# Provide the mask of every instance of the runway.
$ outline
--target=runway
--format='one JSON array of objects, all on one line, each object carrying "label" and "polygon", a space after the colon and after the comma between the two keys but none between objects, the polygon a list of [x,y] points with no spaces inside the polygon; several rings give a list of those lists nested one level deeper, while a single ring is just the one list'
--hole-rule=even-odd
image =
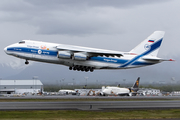
[{"label": "runway", "polygon": [[134,109],[132,110],[141,109],[180,109],[180,100],[176,100],[178,101],[78,101],[60,102],[0,102],[0,110],[125,110],[128,109],[126,110]]},{"label": "runway", "polygon": [[106,100],[111,99],[117,99],[124,100],[122,99],[135,100],[139,100],[137,99],[143,100],[141,99],[146,100],[180,100],[180,96],[130,96],[132,97],[126,96],[78,96],[74,95],[73,97],[73,95],[57,96],[53,95],[55,96],[28,96],[18,97],[14,96],[4,97],[0,97],[0,101],[2,99],[53,99],[51,100],[56,99],[83,99],[81,100],[86,99],[108,99]]}]

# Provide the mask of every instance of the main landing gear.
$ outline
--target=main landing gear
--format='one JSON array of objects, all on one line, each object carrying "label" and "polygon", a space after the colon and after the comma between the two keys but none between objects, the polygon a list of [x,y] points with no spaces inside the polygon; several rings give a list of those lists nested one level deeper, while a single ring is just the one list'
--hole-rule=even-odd
[{"label": "main landing gear", "polygon": [[26,60],[25,63],[27,66],[29,64],[28,60]]},{"label": "main landing gear", "polygon": [[70,65],[69,70],[73,70],[82,71],[89,72],[87,71],[93,72],[94,70],[94,68],[93,67],[81,66],[75,65],[77,66],[71,67]]}]

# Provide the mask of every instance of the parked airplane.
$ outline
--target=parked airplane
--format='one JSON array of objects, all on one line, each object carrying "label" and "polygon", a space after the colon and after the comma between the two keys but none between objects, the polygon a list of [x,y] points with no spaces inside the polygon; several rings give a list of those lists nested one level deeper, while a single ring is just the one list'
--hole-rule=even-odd
[{"label": "parked airplane", "polygon": [[138,90],[139,90],[139,83],[140,77],[138,77],[138,78],[134,84],[131,88],[127,88],[113,87],[107,86],[109,87],[102,87],[102,92],[99,94],[102,96],[109,95],[113,95],[118,96],[116,95],[123,96],[135,96],[136,95]]},{"label": "parked airplane", "polygon": [[133,68],[151,65],[159,63],[163,61],[172,61],[172,59],[166,59],[158,58],[157,55],[165,32],[163,31],[156,31],[136,47],[129,52],[122,52],[109,50],[99,49],[84,47],[69,45],[58,44],[45,42],[36,41],[28,40],[23,40],[18,43],[13,44],[4,48],[4,51],[9,55],[11,55],[26,60],[25,64],[29,64],[28,60],[43,62],[50,63],[59,64],[63,65],[68,66],[70,70],[84,71],[88,72],[89,71],[93,72],[95,68],[96,69],[124,69]]},{"label": "parked airplane", "polygon": [[69,94],[77,93],[73,90],[59,90],[59,93],[64,93],[68,95]]}]

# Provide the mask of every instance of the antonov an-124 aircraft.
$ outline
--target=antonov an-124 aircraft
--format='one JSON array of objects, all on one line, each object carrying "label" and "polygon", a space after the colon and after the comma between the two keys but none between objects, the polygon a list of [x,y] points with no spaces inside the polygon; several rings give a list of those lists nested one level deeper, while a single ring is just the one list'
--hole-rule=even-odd
[{"label": "antonov an-124 aircraft", "polygon": [[26,60],[25,64],[29,64],[28,60],[50,63],[59,64],[64,65],[69,67],[69,70],[85,71],[86,72],[90,71],[92,72],[96,69],[124,69],[133,68],[151,65],[159,63],[163,61],[174,61],[171,59],[165,59],[159,58],[157,57],[158,51],[162,42],[165,31],[155,31],[155,32],[133,49],[131,51],[127,52],[114,51],[110,50],[99,49],[84,47],[69,45],[60,44],[28,40],[23,40],[18,43],[13,44],[4,48],[4,51],[9,55],[11,55]]}]

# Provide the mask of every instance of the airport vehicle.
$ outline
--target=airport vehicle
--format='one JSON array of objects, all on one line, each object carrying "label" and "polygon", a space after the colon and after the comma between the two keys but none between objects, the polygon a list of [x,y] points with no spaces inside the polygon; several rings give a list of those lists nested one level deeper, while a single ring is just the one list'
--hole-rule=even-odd
[{"label": "airport vehicle", "polygon": [[140,77],[138,77],[138,78],[134,84],[131,88],[123,88],[112,86],[102,87],[102,92],[99,94],[102,96],[110,95],[119,96],[117,95],[122,96],[136,96],[137,92],[139,89],[139,83]]},{"label": "airport vehicle", "polygon": [[108,50],[84,47],[69,45],[60,44],[44,42],[28,40],[23,40],[18,43],[13,44],[4,48],[5,53],[22,59],[26,59],[25,64],[29,64],[28,60],[50,63],[59,64],[67,66],[69,66],[69,70],[85,71],[86,72],[90,71],[93,72],[95,68],[96,69],[124,69],[140,67],[151,65],[159,63],[163,61],[174,61],[171,59],[164,59],[157,57],[158,52],[165,32],[163,31],[156,31],[136,47],[129,52],[124,52]]}]

